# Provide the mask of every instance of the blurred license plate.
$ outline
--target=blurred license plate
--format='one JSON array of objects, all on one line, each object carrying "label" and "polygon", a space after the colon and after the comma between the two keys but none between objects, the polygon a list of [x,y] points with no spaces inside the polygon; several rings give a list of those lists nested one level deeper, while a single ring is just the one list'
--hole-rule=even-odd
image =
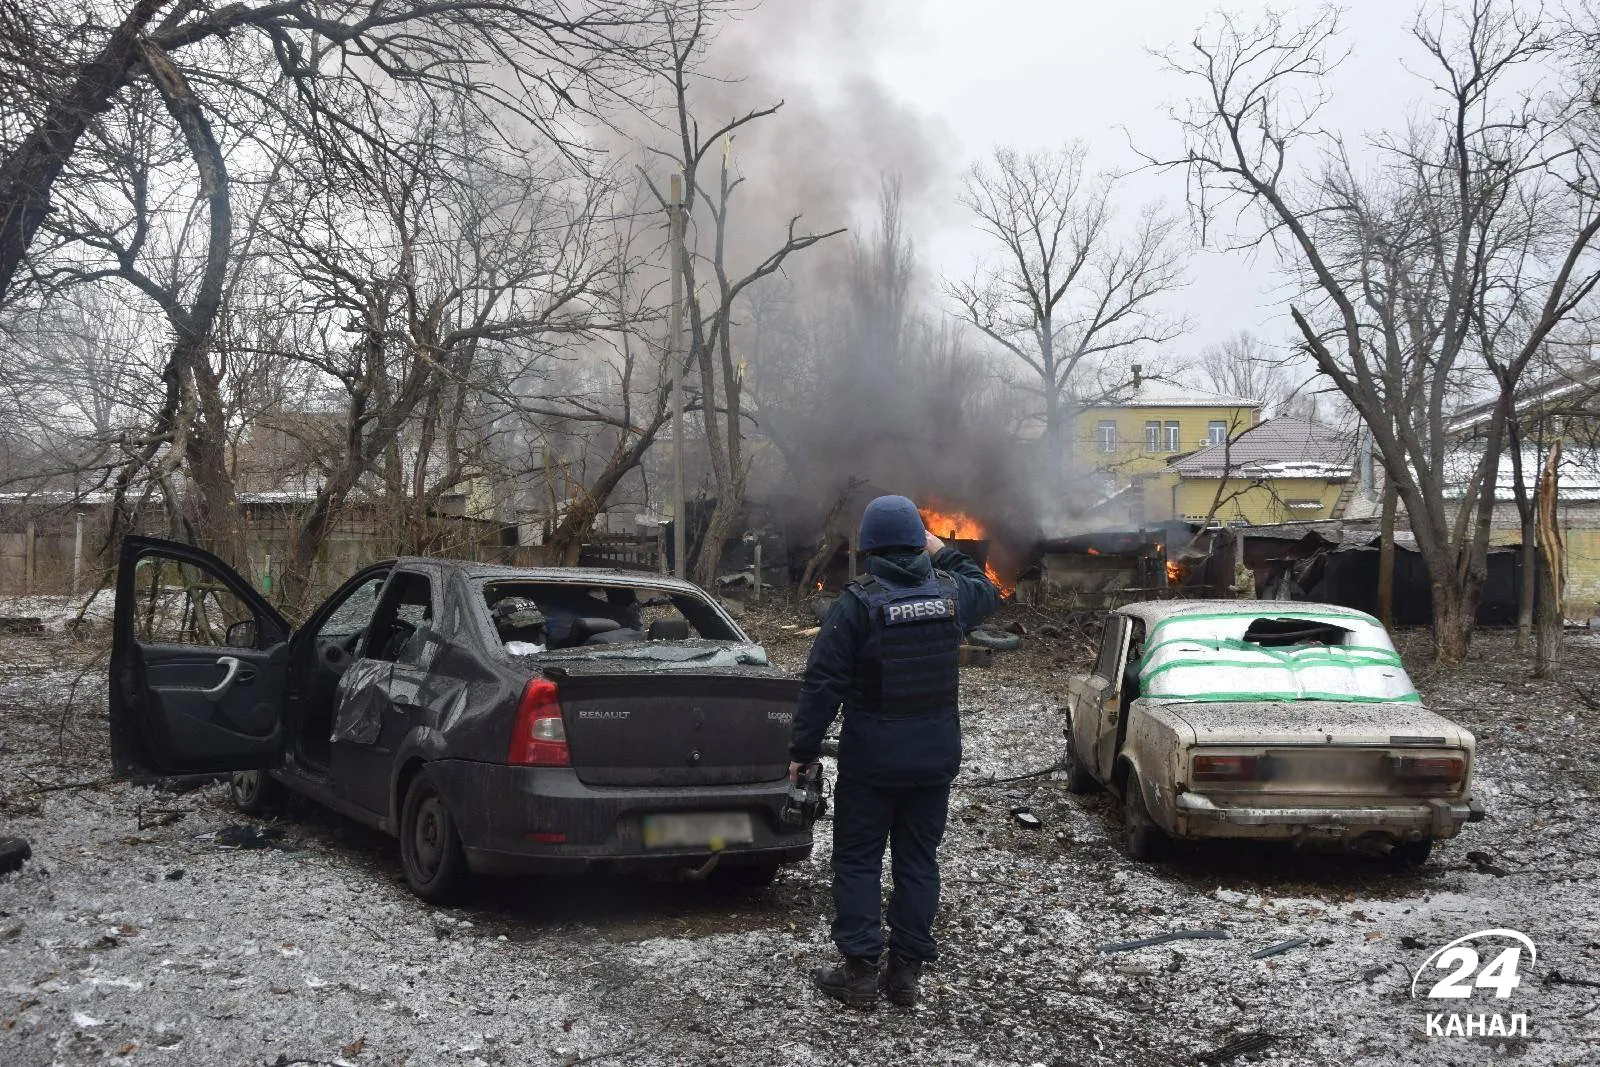
[{"label": "blurred license plate", "polygon": [[712,812],[708,813],[654,814],[643,816],[642,831],[644,845],[651,848],[680,847],[707,847],[718,850],[728,845],[750,843],[753,839],[751,819],[748,812]]}]

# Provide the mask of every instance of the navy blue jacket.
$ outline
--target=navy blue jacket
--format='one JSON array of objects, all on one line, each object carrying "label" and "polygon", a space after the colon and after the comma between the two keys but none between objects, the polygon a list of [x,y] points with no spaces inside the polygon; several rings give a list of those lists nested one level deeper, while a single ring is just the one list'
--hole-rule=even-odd
[{"label": "navy blue jacket", "polygon": [[[928,717],[895,720],[868,714],[846,706],[839,767],[841,776],[857,777],[883,785],[948,785],[959,769],[961,751],[957,708],[931,722]],[[838,597],[811,648],[794,722],[789,755],[794,762],[809,763],[818,758],[822,739],[851,693],[871,625],[867,610],[857,597],[847,592]],[[957,608],[962,631],[973,628],[997,609],[1000,595],[977,564],[959,551],[946,547],[932,559],[924,552],[868,557],[866,571],[887,584],[902,586],[921,584],[936,568],[955,579]]]}]

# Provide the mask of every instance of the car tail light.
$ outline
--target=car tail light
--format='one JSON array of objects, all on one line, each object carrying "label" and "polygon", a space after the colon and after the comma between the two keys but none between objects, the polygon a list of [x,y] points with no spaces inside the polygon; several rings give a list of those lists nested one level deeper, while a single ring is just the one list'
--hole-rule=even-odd
[{"label": "car tail light", "polygon": [[536,678],[529,682],[519,704],[507,762],[514,765],[544,766],[571,766],[571,760],[556,685],[548,679]]},{"label": "car tail light", "polygon": [[1461,779],[1465,771],[1465,759],[1455,756],[1424,757],[1420,756],[1398,756],[1391,758],[1393,769],[1398,777],[1416,780],[1453,782]]},{"label": "car tail light", "polygon": [[1195,755],[1192,761],[1192,779],[1196,782],[1253,781],[1260,777],[1261,762],[1259,757],[1252,755]]}]

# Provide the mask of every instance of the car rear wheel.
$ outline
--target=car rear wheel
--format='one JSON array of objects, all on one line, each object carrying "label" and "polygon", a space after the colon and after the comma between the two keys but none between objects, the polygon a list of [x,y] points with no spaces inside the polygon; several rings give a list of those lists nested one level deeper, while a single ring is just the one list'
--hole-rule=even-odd
[{"label": "car rear wheel", "polygon": [[234,806],[243,814],[257,816],[264,814],[280,806],[286,795],[285,788],[264,769],[233,772],[229,784],[229,795]]},{"label": "car rear wheel", "polygon": [[1081,795],[1100,791],[1101,785],[1080,762],[1077,754],[1070,724],[1067,729],[1065,751],[1061,761],[1061,769],[1066,773],[1066,786],[1069,793]]},{"label": "car rear wheel", "polygon": [[440,793],[425,768],[414,779],[407,793],[402,813],[400,836],[402,866],[408,886],[417,897],[432,903],[446,903],[460,898],[468,884],[470,876],[458,831]]},{"label": "car rear wheel", "polygon": [[1170,839],[1154,822],[1148,811],[1144,798],[1141,784],[1136,773],[1130,770],[1125,784],[1124,805],[1124,833],[1125,845],[1130,857],[1138,862],[1151,862],[1161,860],[1169,851]]}]

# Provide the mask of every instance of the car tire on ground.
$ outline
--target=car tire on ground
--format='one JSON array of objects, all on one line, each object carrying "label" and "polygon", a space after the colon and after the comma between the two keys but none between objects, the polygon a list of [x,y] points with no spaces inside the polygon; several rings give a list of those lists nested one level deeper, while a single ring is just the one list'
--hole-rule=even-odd
[{"label": "car tire on ground", "polygon": [[264,769],[233,772],[229,782],[229,794],[231,802],[241,813],[252,816],[259,816],[279,808],[286,798],[286,789]]},{"label": "car tire on ground", "polygon": [[1102,788],[1099,782],[1079,761],[1075,748],[1070,722],[1067,731],[1065,749],[1061,761],[1061,769],[1066,773],[1066,787],[1069,793],[1083,795],[1098,792]]},{"label": "car tire on ground", "polygon": [[1434,843],[1432,839],[1396,843],[1389,857],[1399,866],[1405,869],[1412,869],[1424,866],[1431,853]]},{"label": "car tire on ground", "polygon": [[458,831],[439,791],[425,767],[412,780],[403,804],[400,832],[400,848],[403,872],[408,886],[416,896],[431,903],[447,903],[460,899],[469,884],[470,876]]},{"label": "car tire on ground", "polygon": [[780,870],[780,865],[775,863],[760,863],[716,868],[711,875],[711,879],[718,884],[739,892],[758,892],[770,886],[776,878]]},{"label": "car tire on ground", "polygon": [[1170,839],[1154,822],[1148,811],[1144,798],[1141,784],[1136,773],[1130,770],[1125,784],[1124,803],[1124,840],[1129,856],[1138,862],[1153,862],[1164,858],[1170,849]]},{"label": "car tire on ground", "polygon": [[966,642],[972,645],[997,651],[1013,651],[1020,647],[1021,640],[1019,636],[985,627],[978,627],[966,633]]}]

